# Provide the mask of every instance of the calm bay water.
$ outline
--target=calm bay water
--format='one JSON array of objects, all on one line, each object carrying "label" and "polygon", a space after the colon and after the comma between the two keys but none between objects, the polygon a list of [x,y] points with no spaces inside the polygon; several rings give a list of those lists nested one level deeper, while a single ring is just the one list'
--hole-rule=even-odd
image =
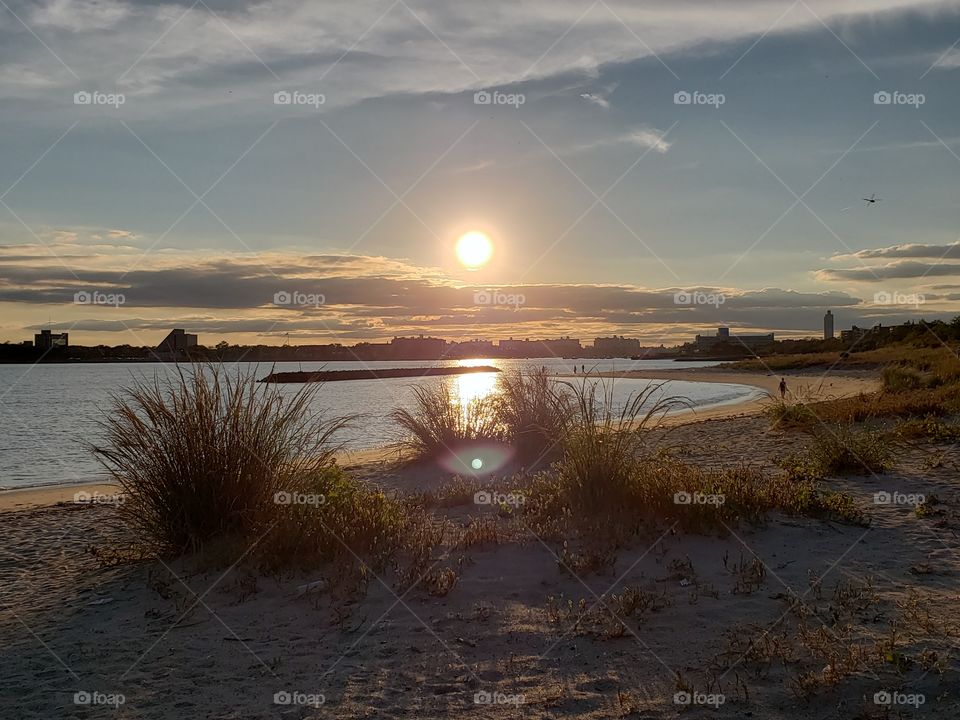
[{"label": "calm bay water", "polygon": [[[105,477],[83,443],[97,443],[103,435],[97,423],[110,408],[110,397],[138,378],[162,380],[177,373],[175,364],[120,364],[0,365],[0,488],[92,481]],[[350,450],[384,446],[396,438],[396,428],[387,418],[393,408],[410,406],[413,384],[449,383],[457,396],[468,399],[495,392],[497,373],[481,373],[437,378],[345,381],[323,384],[315,402],[327,416],[361,414],[360,420],[340,437]],[[758,395],[757,389],[741,385],[672,381],[666,393],[685,397],[696,407],[730,403]],[[313,363],[240,364],[243,369],[254,369],[258,379],[271,371],[405,367],[448,366],[458,362],[387,361],[361,364],[345,362]],[[715,363],[678,363],[662,360],[633,361],[622,360],[579,361],[595,371],[654,369],[709,366]],[[494,365],[504,370],[514,367],[546,367],[553,373],[571,374],[573,360],[551,359],[533,360],[479,360],[460,363]],[[612,383],[614,404],[620,404],[653,381],[629,379],[605,380]],[[295,393],[299,385],[279,386],[283,392]]]}]

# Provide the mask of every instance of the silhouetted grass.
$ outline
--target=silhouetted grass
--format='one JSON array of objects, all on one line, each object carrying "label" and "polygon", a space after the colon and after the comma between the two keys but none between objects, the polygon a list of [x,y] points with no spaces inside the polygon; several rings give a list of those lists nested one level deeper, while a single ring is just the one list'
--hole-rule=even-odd
[{"label": "silhouetted grass", "polygon": [[640,392],[631,395],[618,412],[613,406],[612,393],[613,384],[602,380],[585,378],[579,384],[563,383],[573,394],[573,411],[567,419],[563,434],[562,457],[555,467],[560,484],[564,487],[572,503],[589,511],[617,505],[619,499],[629,493],[638,463],[648,451],[648,430],[657,425],[667,412],[682,405],[681,398],[659,397],[664,383],[652,384]]},{"label": "silhouetted grass", "polygon": [[536,461],[557,450],[573,410],[571,396],[566,387],[555,383],[543,368],[532,371],[518,369],[505,373],[500,377],[495,409],[497,419],[522,459]]},{"label": "silhouetted grass", "polygon": [[326,420],[309,411],[318,388],[309,384],[293,395],[284,396],[276,386],[257,384],[251,373],[230,375],[222,368],[195,366],[166,381],[138,381],[114,398],[113,407],[102,422],[106,435],[105,443],[91,450],[126,494],[121,511],[143,540],[163,552],[194,551],[211,539],[229,537],[254,538],[277,519],[276,493],[307,493],[319,478],[327,477],[333,462],[333,436],[349,422],[349,417]]},{"label": "silhouetted grass", "polygon": [[413,387],[414,401],[412,409],[398,408],[391,413],[391,417],[401,430],[400,446],[416,459],[436,458],[452,452],[465,443],[501,438],[502,430],[496,416],[494,400],[488,397],[474,399],[465,403],[455,396],[446,382],[440,384]]}]

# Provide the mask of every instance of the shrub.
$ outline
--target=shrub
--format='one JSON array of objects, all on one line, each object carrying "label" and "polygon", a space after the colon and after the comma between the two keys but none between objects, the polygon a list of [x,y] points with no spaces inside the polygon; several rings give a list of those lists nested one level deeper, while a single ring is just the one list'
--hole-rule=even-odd
[{"label": "shrub", "polygon": [[599,510],[577,505],[577,496],[570,493],[569,485],[544,473],[538,476],[530,486],[524,512],[536,526],[550,537],[557,538],[572,526],[582,529],[582,535],[593,537],[599,529],[613,539],[635,529],[645,522],[665,521],[674,522],[684,531],[705,533],[726,531],[725,527],[742,522],[760,523],[770,512],[779,511],[795,515],[832,518],[856,524],[865,524],[866,520],[849,495],[825,489],[815,478],[797,479],[785,474],[769,477],[756,468],[744,466],[729,468],[703,468],[671,459],[644,460],[634,467],[632,478],[618,498],[617,504]]},{"label": "shrub", "polygon": [[908,419],[894,428],[893,436],[899,439],[928,439],[936,443],[957,442],[960,438],[960,426],[948,424],[933,416],[924,416],[926,417]]},{"label": "shrub", "polygon": [[891,467],[891,453],[882,433],[868,430],[858,430],[849,424],[834,424],[819,426],[813,433],[814,442],[812,446],[804,451],[786,456],[780,463],[795,480],[807,480],[824,478],[829,475],[881,473]]},{"label": "shrub", "polygon": [[434,459],[457,450],[464,445],[477,441],[499,438],[502,434],[496,415],[494,401],[489,398],[475,399],[465,403],[454,397],[449,384],[442,383],[435,385],[413,387],[414,399],[414,409],[398,408],[391,413],[391,417],[400,427],[404,434],[399,444],[417,459]]},{"label": "shrub", "polygon": [[545,369],[538,369],[531,372],[517,370],[505,373],[500,378],[498,395],[496,399],[496,412],[498,420],[521,458],[538,461],[555,449],[562,438],[572,410],[570,394],[551,380]]},{"label": "shrub", "polygon": [[282,394],[277,386],[257,384],[251,373],[230,376],[220,367],[193,366],[166,383],[139,381],[113,398],[113,409],[101,423],[107,437],[104,445],[90,448],[126,495],[120,512],[138,530],[142,539],[162,553],[197,549],[211,539],[229,537],[254,538],[277,517],[274,496],[279,492],[309,492],[310,485],[327,474],[333,462],[333,437],[351,418],[325,420],[309,410],[318,386],[309,384],[291,396]]},{"label": "shrub", "polygon": [[296,565],[306,568],[345,556],[352,563],[354,557],[368,558],[374,566],[380,567],[404,544],[411,519],[406,507],[386,497],[382,491],[372,489],[346,475],[339,467],[333,465],[322,468],[299,485],[299,491],[316,502],[276,504],[271,527],[264,528],[264,537],[258,545],[256,556],[263,564],[271,568]]},{"label": "shrub", "polygon": [[810,405],[803,402],[788,403],[782,399],[768,396],[763,408],[764,414],[771,420],[773,425],[781,427],[809,427],[817,422],[817,415]]},{"label": "shrub", "polygon": [[889,366],[883,369],[881,378],[883,390],[889,392],[901,392],[907,390],[914,390],[923,387],[927,384],[922,374],[917,370],[911,367]]}]

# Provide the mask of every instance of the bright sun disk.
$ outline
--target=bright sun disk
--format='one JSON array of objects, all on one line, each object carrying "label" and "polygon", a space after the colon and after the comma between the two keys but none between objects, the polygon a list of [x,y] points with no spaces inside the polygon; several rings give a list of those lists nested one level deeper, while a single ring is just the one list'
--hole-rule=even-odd
[{"label": "bright sun disk", "polygon": [[491,240],[485,233],[478,231],[473,231],[463,234],[456,243],[456,253],[459,260],[464,266],[470,269],[476,269],[488,262],[493,252],[493,246]]}]

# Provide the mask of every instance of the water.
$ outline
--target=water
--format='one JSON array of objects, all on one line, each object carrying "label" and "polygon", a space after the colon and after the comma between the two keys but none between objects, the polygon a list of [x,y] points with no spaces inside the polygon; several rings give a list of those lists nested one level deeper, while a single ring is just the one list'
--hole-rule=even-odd
[{"label": "water", "polygon": [[[111,394],[117,393],[137,378],[164,380],[178,371],[174,364],[121,363],[113,364],[0,365],[0,488],[92,481],[106,477],[84,445],[97,442],[103,437],[98,422],[109,409]],[[391,410],[411,404],[413,384],[449,383],[455,395],[467,400],[495,392],[497,373],[480,373],[464,375],[417,379],[362,380],[328,383],[320,388],[315,402],[329,417],[358,414],[362,418],[339,438],[352,450],[382,446],[396,439],[396,428],[388,417]],[[407,361],[261,364],[253,368],[258,379],[271,371],[405,367],[446,366],[461,364],[493,365],[505,370],[517,366],[534,368],[543,366],[556,373],[571,374],[574,361],[561,359],[441,361],[437,362]],[[697,408],[735,402],[757,396],[758,390],[744,385],[671,381],[667,393],[686,397]],[[676,363],[666,360],[633,361],[622,359],[578,362],[596,371],[705,367],[716,363]],[[643,389],[652,381],[620,378],[612,383],[614,404],[621,405],[632,394]],[[294,393],[301,385],[278,386],[284,393]]]}]

